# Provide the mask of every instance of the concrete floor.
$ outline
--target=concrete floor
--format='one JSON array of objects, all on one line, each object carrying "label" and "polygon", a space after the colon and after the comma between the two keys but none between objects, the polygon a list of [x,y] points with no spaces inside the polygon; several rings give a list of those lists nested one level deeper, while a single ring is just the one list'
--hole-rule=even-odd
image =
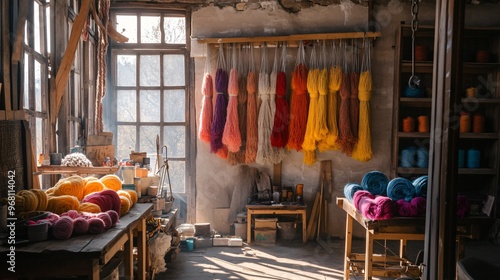
[{"label": "concrete floor", "polygon": [[[172,279],[180,279],[184,280],[195,279],[304,279],[343,279],[344,253],[344,240],[332,237],[327,243],[328,252],[316,242],[312,241],[305,245],[298,240],[287,242],[279,241],[275,244],[267,245],[251,243],[251,246],[245,245],[241,247],[219,247],[197,248],[191,252],[184,250],[171,262],[167,263],[167,271],[156,276],[155,280]],[[487,241],[466,241],[466,257],[475,257],[495,262],[500,266],[500,247]],[[374,246],[374,253],[384,253],[388,255],[398,255],[398,243],[393,241],[380,241],[376,240]],[[407,258],[411,261],[415,261],[417,254],[423,247],[423,241],[408,241]],[[363,252],[364,240],[356,238],[353,242],[353,252]],[[363,276],[351,276],[351,279],[363,279]],[[387,280],[395,278],[380,278],[374,277],[373,279]]]}]

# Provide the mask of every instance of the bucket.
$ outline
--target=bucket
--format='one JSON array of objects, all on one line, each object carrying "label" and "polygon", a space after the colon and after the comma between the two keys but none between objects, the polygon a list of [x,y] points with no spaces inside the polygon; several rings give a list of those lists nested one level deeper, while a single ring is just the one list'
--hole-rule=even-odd
[{"label": "bucket", "polygon": [[296,222],[278,222],[277,225],[279,236],[281,239],[286,240],[292,240],[295,238],[296,232]]},{"label": "bucket", "polygon": [[27,230],[29,242],[36,242],[40,241],[47,240],[48,236],[48,223],[38,223],[40,224],[28,225],[28,230]]},{"label": "bucket", "polygon": [[189,251],[193,251],[194,249],[194,242],[195,242],[194,238],[189,238],[185,240],[187,241],[186,242],[187,250]]}]

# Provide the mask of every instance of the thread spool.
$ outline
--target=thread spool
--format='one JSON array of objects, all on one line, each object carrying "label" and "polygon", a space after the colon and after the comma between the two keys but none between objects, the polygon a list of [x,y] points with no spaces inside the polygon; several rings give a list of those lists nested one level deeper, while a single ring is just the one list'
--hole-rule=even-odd
[{"label": "thread spool", "polygon": [[418,119],[418,132],[429,132],[429,121],[427,116],[419,116]]},{"label": "thread spool", "polygon": [[471,130],[471,122],[470,115],[467,113],[465,113],[460,116],[460,133],[469,133]]},{"label": "thread spool", "polygon": [[468,88],[466,90],[466,96],[469,97],[475,97],[476,95],[476,88],[472,87]]},{"label": "thread spool", "polygon": [[483,133],[485,130],[485,118],[483,115],[479,114],[474,114],[473,116],[473,120],[472,131],[475,133]]},{"label": "thread spool", "polygon": [[476,149],[469,149],[467,153],[467,168],[480,168],[480,164],[481,154],[480,150]]},{"label": "thread spool", "polygon": [[404,96],[407,97],[424,97],[424,93],[420,88],[416,87],[406,87],[406,88],[404,92]]},{"label": "thread spool", "polygon": [[296,196],[301,196],[302,198],[303,194],[303,186],[305,185],[301,184],[297,184],[296,187]]},{"label": "thread spool", "polygon": [[411,168],[415,166],[415,158],[416,148],[414,147],[409,147],[405,149],[402,149],[401,152],[401,167],[406,168]]},{"label": "thread spool", "polygon": [[418,168],[426,168],[428,167],[429,157],[429,152],[427,148],[421,147],[422,148],[418,148],[416,152],[417,158],[417,163],[416,163]]},{"label": "thread spool", "polygon": [[420,45],[416,45],[415,48],[415,60],[418,61],[424,61],[428,60],[428,49],[426,46]]},{"label": "thread spool", "polygon": [[458,168],[465,168],[465,150],[463,149],[459,149],[458,152]]},{"label": "thread spool", "polygon": [[403,119],[403,132],[414,132],[415,130],[415,122],[413,118],[409,116]]}]

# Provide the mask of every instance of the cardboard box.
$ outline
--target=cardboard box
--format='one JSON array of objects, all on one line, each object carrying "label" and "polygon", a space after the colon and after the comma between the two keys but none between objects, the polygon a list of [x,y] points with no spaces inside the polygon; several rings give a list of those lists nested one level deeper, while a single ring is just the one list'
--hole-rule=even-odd
[{"label": "cardboard box", "polygon": [[92,162],[93,166],[97,167],[102,165],[106,158],[108,156],[111,160],[115,158],[114,151],[114,146],[112,145],[107,145],[105,146],[86,146],[86,155],[88,159]]},{"label": "cardboard box", "polygon": [[101,146],[112,145],[113,135],[113,133],[111,132],[103,132],[96,135],[89,135],[86,144],[88,146]]},{"label": "cardboard box", "polygon": [[254,229],[254,239],[256,243],[275,243],[276,241],[276,229],[267,228],[259,229],[255,228],[257,229]]},{"label": "cardboard box", "polygon": [[130,160],[134,161],[133,162],[142,164],[143,162],[143,158],[147,157],[147,153],[145,152],[131,152],[130,155]]},{"label": "cardboard box", "polygon": [[276,224],[278,220],[277,218],[255,218],[255,228],[258,229],[265,228],[276,229]]}]

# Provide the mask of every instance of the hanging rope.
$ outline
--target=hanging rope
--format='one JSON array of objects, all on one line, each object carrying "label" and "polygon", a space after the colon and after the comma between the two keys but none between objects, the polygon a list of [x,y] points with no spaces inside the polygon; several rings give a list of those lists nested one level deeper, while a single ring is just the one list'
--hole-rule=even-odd
[{"label": "hanging rope", "polygon": [[281,64],[282,62],[281,68],[277,75],[276,90],[276,112],[274,116],[274,122],[273,129],[271,137],[271,142],[272,146],[279,148],[284,148],[288,140],[289,111],[288,104],[286,97],[286,76],[285,72],[286,56],[286,44],[282,48]]},{"label": "hanging rope", "polygon": [[203,96],[199,124],[200,122],[198,135],[199,139],[203,142],[210,143],[210,136],[211,126],[213,115],[213,106],[212,102],[213,94],[213,79],[210,74],[211,66],[210,45],[207,48],[207,55],[206,57],[204,74],[201,91]]},{"label": "hanging rope", "polygon": [[238,113],[238,93],[239,89],[238,80],[238,74],[236,57],[236,46],[233,44],[231,48],[232,60],[232,64],[229,77],[228,91],[229,95],[229,101],[227,109],[227,116],[223,134],[222,139],[222,143],[227,146],[229,152],[238,152],[241,145],[241,136],[239,128]]},{"label": "hanging rope", "polygon": [[[103,131],[104,126],[103,121],[103,111],[102,100],[106,93],[106,87],[107,51],[109,43],[108,38],[107,29],[98,26],[98,35],[97,62],[96,95],[95,103],[96,107],[95,115],[95,132],[96,134]],[[105,27],[108,24],[109,16],[110,0],[105,0],[103,1],[99,1],[98,12],[98,16]]]},{"label": "hanging rope", "polygon": [[261,50],[261,65],[259,73],[258,91],[261,102],[258,119],[258,147],[257,151],[256,162],[260,164],[265,164],[272,163],[272,147],[270,143],[270,136],[272,128],[270,125],[272,117],[272,113],[270,97],[271,86],[267,66],[267,46],[265,45]]},{"label": "hanging rope", "polygon": [[327,101],[327,123],[329,130],[324,140],[320,142],[318,146],[320,151],[329,150],[340,150],[340,145],[337,144],[338,134],[338,101],[339,97],[338,96],[342,81],[342,70],[340,66],[340,48],[337,48],[336,42],[332,42],[332,52],[331,65],[329,71],[329,77]]},{"label": "hanging rope", "polygon": [[350,98],[349,102],[350,118],[351,129],[354,139],[354,143],[356,143],[358,139],[358,133],[359,111],[358,89],[359,83],[359,55],[357,41],[355,41],[354,46],[352,58],[353,60],[353,70],[350,75]]},{"label": "hanging rope", "polygon": [[228,80],[227,73],[225,69],[226,65],[224,54],[224,50],[222,44],[221,44],[219,48],[219,52],[218,67],[215,78],[215,89],[217,93],[214,114],[214,118],[212,123],[210,145],[211,143],[211,152],[216,154],[222,158],[227,158],[227,148],[223,145],[222,141],[222,137],[226,120],[227,112],[227,102],[226,95],[228,87]]},{"label": "hanging rope", "polygon": [[292,75],[292,81],[291,83],[292,93],[290,111],[290,117],[289,136],[287,145],[289,149],[294,149],[297,151],[301,151],[307,124],[308,105],[307,86],[307,68],[305,64],[305,54],[303,42],[300,40],[298,50],[297,59],[294,71]]},{"label": "hanging rope", "polygon": [[354,136],[353,136],[350,124],[349,102],[350,90],[350,78],[348,66],[348,62],[347,47],[344,42],[344,68],[340,90],[341,104],[340,102],[339,125],[339,136],[336,142],[340,145],[341,149],[346,155],[351,156],[353,150],[354,142]]},{"label": "hanging rope", "polygon": [[319,62],[321,69],[318,76],[318,89],[319,93],[318,104],[317,120],[317,124],[315,128],[314,135],[316,141],[321,141],[326,138],[329,131],[327,124],[327,105],[328,83],[328,68],[326,58],[326,43],[324,40],[321,47],[320,60]]},{"label": "hanging rope", "polygon": [[319,70],[316,56],[315,45],[311,52],[310,65],[310,69],[308,73],[307,80],[307,89],[309,94],[310,100],[307,122],[306,130],[302,146],[304,155],[304,163],[311,165],[316,162],[316,141],[314,135],[318,121],[318,103],[319,93],[318,86]]},{"label": "hanging rope", "polygon": [[250,48],[250,52],[249,71],[247,78],[247,82],[246,87],[248,92],[247,115],[247,121],[246,125],[247,133],[247,137],[245,153],[245,163],[248,164],[255,162],[256,157],[257,153],[258,143],[257,103],[256,98],[257,87],[255,70],[254,53],[253,44]]},{"label": "hanging rope", "polygon": [[359,139],[355,147],[352,157],[360,161],[369,161],[372,157],[371,135],[370,126],[370,107],[369,102],[371,98],[372,92],[371,60],[371,43],[368,39],[364,43],[364,51],[358,90],[358,98],[360,102],[359,127],[358,132],[358,137]]}]

